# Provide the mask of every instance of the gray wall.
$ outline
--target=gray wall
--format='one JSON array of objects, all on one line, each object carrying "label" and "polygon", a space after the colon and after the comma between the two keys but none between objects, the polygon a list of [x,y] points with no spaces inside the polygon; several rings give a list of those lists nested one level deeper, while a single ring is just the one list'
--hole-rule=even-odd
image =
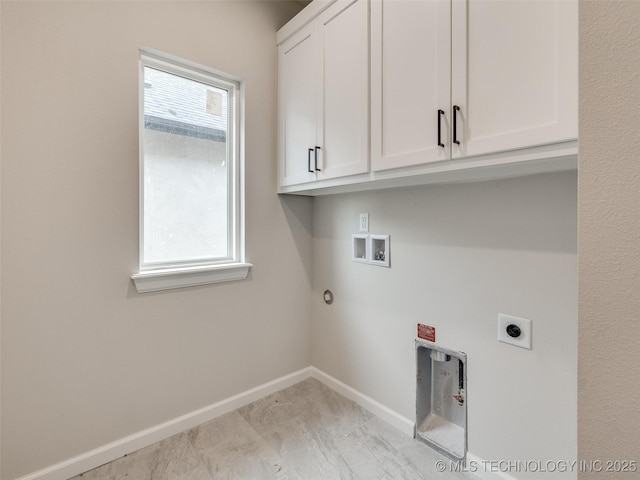
[{"label": "gray wall", "polygon": [[[602,2],[591,0],[580,3],[580,141],[578,202],[579,206],[579,383],[579,457],[586,460],[629,460],[639,462],[640,428],[640,405],[636,400],[640,394],[640,349],[637,344],[640,337],[640,131],[640,56],[640,1]],[[604,474],[585,471],[580,478],[600,478]],[[639,475],[612,472],[607,478],[624,478]]]},{"label": "gray wall", "polygon": [[[315,366],[412,420],[415,416],[415,357],[413,341],[417,322],[435,326],[438,344],[468,353],[468,428],[470,452],[486,460],[567,460],[576,458],[577,296],[576,257],[576,172],[569,172],[482,183],[422,187],[316,198],[314,203],[312,361]],[[351,262],[351,233],[358,233],[358,213],[369,212],[371,234],[390,234],[391,269]],[[533,350],[527,350],[497,342],[498,312],[529,318],[533,323]],[[322,302],[322,291],[328,287],[335,293],[333,306]]]},{"label": "gray wall", "polygon": [[[301,8],[293,2],[1,2],[2,13],[2,439],[1,478],[12,479],[200,408],[309,365],[311,200],[303,198],[279,199],[276,194],[276,30]],[[129,278],[138,266],[138,47],[147,46],[237,75],[246,79],[247,259],[255,265],[246,282],[138,295]]]}]

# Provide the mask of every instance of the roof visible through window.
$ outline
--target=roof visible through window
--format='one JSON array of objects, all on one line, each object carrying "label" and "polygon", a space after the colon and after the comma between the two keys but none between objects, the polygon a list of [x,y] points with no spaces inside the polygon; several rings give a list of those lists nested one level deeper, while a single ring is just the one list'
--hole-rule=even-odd
[{"label": "roof visible through window", "polygon": [[225,142],[226,138],[228,116],[228,92],[222,89],[146,66],[144,70],[144,114],[145,128],[169,132],[175,134]]}]

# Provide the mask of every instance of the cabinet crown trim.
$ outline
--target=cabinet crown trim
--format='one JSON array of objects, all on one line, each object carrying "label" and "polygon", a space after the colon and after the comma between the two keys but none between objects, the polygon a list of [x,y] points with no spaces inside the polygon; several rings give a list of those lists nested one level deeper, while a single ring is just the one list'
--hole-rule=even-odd
[{"label": "cabinet crown trim", "polygon": [[294,34],[313,20],[330,6],[338,0],[314,0],[294,17],[277,32],[277,45],[281,44]]}]

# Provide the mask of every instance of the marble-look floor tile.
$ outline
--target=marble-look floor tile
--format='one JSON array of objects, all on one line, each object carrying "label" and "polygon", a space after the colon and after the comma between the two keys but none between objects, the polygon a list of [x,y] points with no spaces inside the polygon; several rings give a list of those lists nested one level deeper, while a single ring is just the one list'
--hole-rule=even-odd
[{"label": "marble-look floor tile", "polygon": [[291,388],[266,397],[240,409],[239,412],[248,422],[282,458],[284,462],[297,477],[305,479],[310,478],[328,478],[353,479],[358,478],[340,453],[336,449],[335,439],[346,435],[366,422],[373,415],[353,402],[340,395],[314,379],[310,379]]},{"label": "marble-look floor tile", "polygon": [[205,466],[203,465],[199,455],[190,439],[191,431],[187,431],[159,442],[154,464],[151,473],[152,480],[208,480],[209,474]]},{"label": "marble-look floor tile", "polygon": [[448,459],[425,445],[405,435],[385,422],[376,417],[370,420],[360,429],[352,434],[353,441],[361,443],[385,472],[382,478],[389,479],[418,480],[441,478],[449,480],[470,480],[476,478],[468,474],[449,472],[443,473],[436,470],[436,463],[443,460],[447,466],[451,463]]},{"label": "marble-look floor tile", "polygon": [[471,476],[451,472],[441,473],[435,470],[436,461],[445,459],[441,455],[390,426],[359,406],[314,379],[308,379],[303,382],[254,402],[242,408],[86,473],[71,480],[432,480],[471,480]]},{"label": "marble-look floor tile", "polygon": [[329,431],[339,434],[345,434],[364,423],[372,417],[371,413],[314,379],[309,379],[282,391],[277,392],[240,409],[238,411],[257,431],[261,433],[281,424],[293,421],[301,421],[307,426],[320,425]]},{"label": "marble-look floor tile", "polygon": [[71,480],[130,480],[134,479],[147,480],[152,480],[152,472],[159,444],[157,443],[137,451],[132,454],[122,457],[76,477]]},{"label": "marble-look floor tile", "polygon": [[228,414],[206,423],[190,431],[191,440],[199,454],[202,462],[206,465],[211,478],[242,480],[251,478],[284,480],[288,478],[286,469],[280,457],[246,421],[243,417],[236,412],[232,412]]}]

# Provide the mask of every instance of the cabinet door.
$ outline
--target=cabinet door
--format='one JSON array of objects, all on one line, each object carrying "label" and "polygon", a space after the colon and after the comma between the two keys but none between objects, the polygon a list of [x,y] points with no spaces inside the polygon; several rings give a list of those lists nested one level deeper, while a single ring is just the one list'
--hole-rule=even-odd
[{"label": "cabinet door", "polygon": [[483,0],[453,0],[452,23],[452,104],[458,106],[456,135],[461,144],[453,144],[453,157],[470,156],[554,143],[577,138],[577,40],[577,0],[531,0],[509,1]]},{"label": "cabinet door", "polygon": [[319,59],[316,24],[312,23],[295,34],[280,46],[278,52],[279,84],[279,173],[281,186],[299,184],[315,180],[314,152],[310,152],[316,145],[317,115],[317,102],[320,78],[318,69]]},{"label": "cabinet door", "polygon": [[450,158],[450,73],[451,7],[450,0],[419,1],[413,0],[372,0],[371,9],[372,51],[372,97],[371,102],[372,170],[379,170],[421,164]]},{"label": "cabinet door", "polygon": [[322,62],[322,88],[320,94],[320,110],[322,114],[318,121],[318,139],[320,147],[318,161],[319,166],[318,179],[331,178],[367,172],[369,167],[369,133],[368,129],[369,99],[369,31],[368,27],[369,5],[368,0],[339,0],[318,19],[318,33]]}]

